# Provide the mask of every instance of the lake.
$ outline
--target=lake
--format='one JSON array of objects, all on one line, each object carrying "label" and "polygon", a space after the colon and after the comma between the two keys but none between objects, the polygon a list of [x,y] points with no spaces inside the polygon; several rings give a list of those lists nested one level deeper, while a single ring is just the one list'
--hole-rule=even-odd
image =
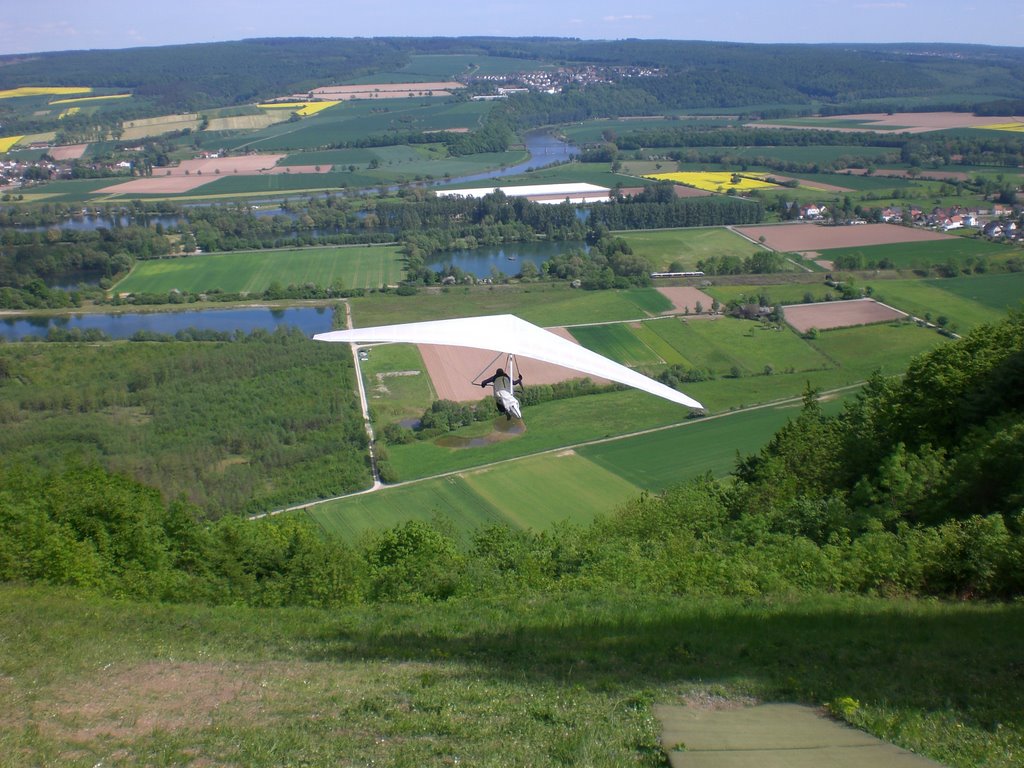
[{"label": "lake", "polygon": [[257,328],[272,331],[281,326],[296,326],[307,336],[332,330],[332,309],[328,307],[300,307],[282,308],[249,307],[232,309],[188,310],[145,313],[104,313],[57,316],[0,316],[0,336],[8,341],[16,341],[29,336],[45,338],[51,327],[69,330],[78,328],[84,331],[95,329],[114,339],[127,339],[140,330],[169,335],[190,328],[228,332],[240,330],[248,333]]},{"label": "lake", "polygon": [[515,243],[448,252],[436,256],[427,266],[431,271],[440,271],[451,265],[478,278],[491,276],[492,267],[509,276],[517,275],[521,271],[523,262],[531,262],[539,268],[542,263],[557,255],[574,250],[589,250],[583,241],[539,241],[530,243]]}]

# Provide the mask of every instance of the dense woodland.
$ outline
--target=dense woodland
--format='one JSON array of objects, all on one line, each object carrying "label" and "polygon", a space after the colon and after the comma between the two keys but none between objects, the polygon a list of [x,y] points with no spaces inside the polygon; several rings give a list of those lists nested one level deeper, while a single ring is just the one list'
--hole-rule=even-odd
[{"label": "dense woodland", "polygon": [[140,334],[137,341],[97,344],[0,344],[0,453],[8,460],[43,467],[59,467],[72,460],[124,474],[158,489],[165,499],[185,499],[206,518],[248,510],[259,511],[303,499],[320,498],[353,490],[370,482],[361,413],[353,391],[351,355],[344,348],[313,342],[296,331],[233,333],[230,341],[188,343],[189,339],[207,338],[201,334],[179,334],[179,343],[148,343],[152,336]]},{"label": "dense woodland", "polygon": [[[544,533],[491,525],[460,539],[445,521],[405,523],[350,544],[326,538],[299,514],[253,523],[232,516],[206,523],[204,511],[173,491],[163,493],[124,475],[125,470],[154,484],[164,474],[113,462],[114,472],[101,466],[103,448],[112,438],[97,436],[97,450],[79,458],[18,427],[19,410],[41,407],[91,410],[105,420],[113,407],[142,415],[142,406],[98,402],[101,392],[49,389],[33,395],[22,383],[32,350],[1,357],[0,392],[25,389],[20,405],[5,405],[4,419],[20,448],[5,446],[0,495],[0,579],[70,585],[149,600],[323,606],[382,601],[429,601],[469,595],[517,594],[579,589],[640,590],[649,595],[859,592],[875,594],[957,597],[1012,597],[1024,592],[1024,317],[1019,312],[998,325],[985,326],[916,360],[901,380],[876,377],[838,417],[824,417],[810,392],[800,413],[756,455],[738,459],[732,483],[703,478],[654,497],[646,495],[588,526],[563,525]],[[310,345],[282,336],[202,349],[185,344],[161,367],[152,360],[128,368],[129,393],[146,393],[189,370],[189,408],[230,408],[232,424],[242,411],[223,400],[243,366],[265,367],[265,351],[283,343],[291,356]],[[213,420],[212,439],[230,441],[233,455],[290,452],[287,442],[261,448]],[[191,380],[212,366],[226,369],[206,386],[196,387]],[[334,443],[325,452],[334,457],[360,451],[354,429],[347,450]],[[166,417],[153,406],[152,419],[174,435],[174,416]],[[227,368],[215,351],[225,349],[243,356]],[[286,437],[297,425],[275,419]],[[64,354],[77,360],[83,351],[72,348]],[[162,467],[166,457],[150,453]]]}]

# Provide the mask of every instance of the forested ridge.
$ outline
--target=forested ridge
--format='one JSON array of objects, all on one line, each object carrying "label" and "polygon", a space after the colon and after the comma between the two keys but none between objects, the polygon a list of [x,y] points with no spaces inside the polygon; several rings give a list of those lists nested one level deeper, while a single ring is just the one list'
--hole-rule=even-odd
[{"label": "forested ridge", "polygon": [[517,101],[534,124],[543,114],[550,123],[600,114],[641,114],[648,108],[699,108],[771,104],[840,104],[882,98],[894,104],[920,96],[950,101],[948,82],[961,82],[961,96],[947,106],[971,109],[999,99],[1020,100],[1024,51],[1019,48],[948,44],[912,45],[794,45],[662,40],[585,41],[572,38],[461,38],[272,38],[120,50],[70,51],[0,56],[0,88],[47,84],[131,89],[158,113],[235,105],[368,75],[399,72],[415,54],[478,54],[522,59],[524,72],[545,64],[653,67],[661,70],[660,76],[620,81],[611,96],[604,87],[555,97],[536,95]]},{"label": "forested ridge", "polygon": [[[445,520],[410,522],[367,536],[354,544],[326,538],[300,514],[249,523],[232,515],[211,523],[187,499],[163,500],[157,491],[86,459],[26,463],[5,449],[0,486],[0,579],[74,585],[145,599],[264,605],[335,605],[381,601],[435,601],[460,596],[589,590],[640,590],[649,595],[855,592],[873,594],[1005,598],[1024,593],[1024,315],[1016,312],[1001,324],[985,326],[914,361],[903,379],[874,378],[837,417],[825,417],[809,392],[803,410],[756,455],[738,460],[732,483],[703,477],[655,497],[645,495],[588,526],[565,524],[543,533],[490,525],[460,538]],[[19,360],[6,357],[1,389],[17,386]],[[361,452],[354,439],[347,448],[331,447],[331,455]]]}]

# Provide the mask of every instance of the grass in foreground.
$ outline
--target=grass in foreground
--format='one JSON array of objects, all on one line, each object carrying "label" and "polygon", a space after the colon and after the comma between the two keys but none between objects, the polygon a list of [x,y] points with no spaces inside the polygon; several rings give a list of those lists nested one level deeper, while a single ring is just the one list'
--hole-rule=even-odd
[{"label": "grass in foreground", "polygon": [[639,595],[518,596],[406,607],[387,605],[341,610],[210,608],[119,603],[47,589],[0,586],[0,635],[3,639],[0,742],[7,766],[181,765],[316,766],[358,765],[591,766],[664,766],[653,703],[791,701],[819,705],[846,696],[860,703],[851,719],[862,728],[956,768],[1018,766],[1024,749],[1019,639],[1024,629],[1024,607],[842,597],[649,599]]}]

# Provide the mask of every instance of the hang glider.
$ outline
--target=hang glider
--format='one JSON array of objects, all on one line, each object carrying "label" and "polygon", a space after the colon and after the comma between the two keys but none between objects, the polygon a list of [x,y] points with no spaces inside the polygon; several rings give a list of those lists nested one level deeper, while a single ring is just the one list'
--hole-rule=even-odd
[{"label": "hang glider", "polygon": [[382,326],[315,334],[314,340],[333,342],[368,343],[397,342],[465,347],[487,350],[551,363],[638,389],[693,409],[703,409],[701,403],[672,388],[513,315],[507,314]]}]

